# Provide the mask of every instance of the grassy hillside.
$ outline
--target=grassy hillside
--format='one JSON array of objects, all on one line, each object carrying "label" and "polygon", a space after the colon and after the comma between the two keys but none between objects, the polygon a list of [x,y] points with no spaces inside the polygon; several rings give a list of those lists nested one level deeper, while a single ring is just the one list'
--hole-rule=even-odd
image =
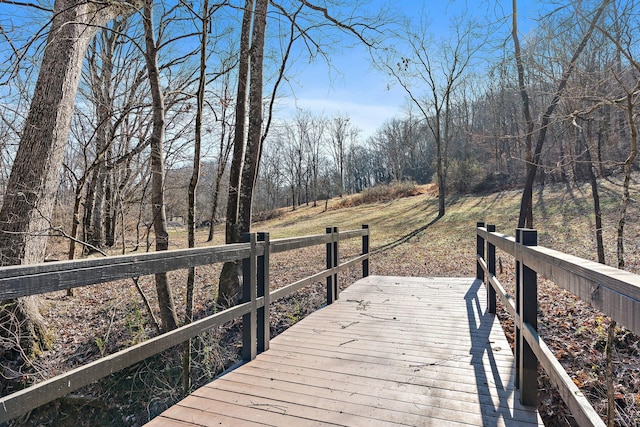
[{"label": "grassy hillside", "polygon": [[[419,195],[393,200],[336,209],[345,202],[340,199],[331,200],[327,212],[322,201],[317,207],[302,206],[293,211],[287,210],[278,218],[254,224],[254,230],[268,230],[273,238],[322,233],[326,226],[337,226],[344,230],[357,228],[367,223],[371,229],[371,247],[375,254],[372,260],[372,274],[401,275],[469,276],[475,273],[475,224],[479,221],[496,224],[498,232],[514,235],[518,216],[521,193],[517,190],[485,195],[458,195],[448,197],[446,216],[437,220],[437,199],[432,186],[421,186]],[[590,187],[556,185],[538,189],[534,195],[534,223],[539,233],[539,244],[589,259],[596,259],[595,244],[595,224]],[[601,181],[601,201],[605,225],[604,230],[608,264],[616,265],[616,239],[615,234],[621,197],[619,181]],[[637,201],[633,197],[640,187],[635,181],[632,189],[632,199],[625,231],[626,237],[627,264],[632,271],[638,268],[638,239],[640,232]]]}]

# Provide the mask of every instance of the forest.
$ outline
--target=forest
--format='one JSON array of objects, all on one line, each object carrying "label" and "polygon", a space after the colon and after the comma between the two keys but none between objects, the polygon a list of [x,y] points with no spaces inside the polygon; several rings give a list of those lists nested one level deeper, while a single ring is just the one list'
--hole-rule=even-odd
[{"label": "forest", "polygon": [[[375,185],[398,181],[437,182],[444,206],[447,193],[488,191],[524,185],[530,174],[538,183],[583,181],[612,174],[633,165],[636,140],[635,105],[638,79],[637,40],[638,17],[633,2],[551,2],[536,9],[536,26],[522,34],[518,27],[517,2],[499,14],[490,2],[482,3],[486,13],[480,16],[462,12],[452,20],[448,34],[432,34],[426,8],[412,19],[368,4],[313,4],[303,1],[266,6],[262,41],[250,39],[251,22],[242,28],[243,11],[254,4],[149,4],[146,8],[112,12],[92,27],[71,66],[77,68],[77,95],[55,101],[45,86],[71,76],[54,74],[51,66],[36,79],[48,56],[57,65],[53,24],[66,28],[54,5],[4,4],[3,43],[2,163],[0,185],[11,190],[10,172],[20,176],[20,162],[40,158],[51,175],[47,198],[54,201],[40,228],[69,237],[69,256],[114,247],[139,247],[152,232],[156,209],[165,210],[168,219],[209,227],[228,219],[229,194],[235,192],[238,169],[245,170],[254,215],[357,192]],[[346,46],[359,43],[369,51],[373,73],[406,92],[405,110],[383,122],[366,139],[347,111],[333,114],[298,107],[285,109],[278,104],[290,94],[297,62],[314,61],[331,69],[332,45],[340,41]],[[57,156],[31,151],[23,161],[18,147],[44,138],[24,131],[45,118],[37,106],[55,108],[54,102],[65,103],[69,135],[48,134]]]},{"label": "forest", "polygon": [[[172,227],[188,231],[187,246],[196,246],[196,230],[208,229],[207,243],[219,235],[227,243],[236,243],[255,219],[271,218],[304,205],[327,205],[329,200],[390,183],[436,184],[439,218],[446,216],[448,199],[455,195],[517,189],[522,195],[518,220],[514,226],[534,228],[533,187],[560,183],[568,186],[589,183],[595,220],[594,239],[599,261],[625,268],[625,232],[633,171],[637,170],[638,118],[640,87],[640,5],[634,0],[494,1],[482,0],[471,10],[455,1],[448,2],[447,31],[437,30],[427,2],[417,2],[412,10],[378,1],[314,0],[203,0],[199,2],[137,0],[102,3],[73,0],[0,2],[0,195],[0,253],[3,266],[170,248]],[[305,82],[306,66],[347,73],[332,57],[349,48],[367,53],[371,73],[404,95],[405,105],[366,135],[347,110],[331,112],[295,106],[297,82]],[[47,347],[48,337],[35,297],[3,301],[0,316],[3,357],[14,358]],[[622,195],[616,219],[616,257],[605,261],[598,183],[611,176],[621,177]],[[177,317],[170,283],[165,274],[155,275],[161,330],[170,330],[194,317],[191,300],[184,320]],[[238,299],[237,266],[227,262],[221,273],[216,302],[222,307]],[[64,259],[46,247],[52,236],[65,243]]]}]

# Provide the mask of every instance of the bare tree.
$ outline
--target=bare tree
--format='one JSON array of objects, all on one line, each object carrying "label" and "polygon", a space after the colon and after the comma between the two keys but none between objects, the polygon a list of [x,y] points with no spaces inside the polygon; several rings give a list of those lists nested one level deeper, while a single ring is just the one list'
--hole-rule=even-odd
[{"label": "bare tree", "polygon": [[221,80],[221,91],[216,97],[221,110],[217,113],[214,112],[216,118],[216,122],[219,126],[217,149],[217,154],[215,170],[215,174],[213,178],[211,211],[209,219],[209,231],[207,241],[212,241],[214,236],[214,228],[220,200],[223,177],[226,171],[229,158],[234,145],[232,139],[233,135],[229,130],[233,124],[230,123],[229,112],[233,106],[230,91],[230,73],[224,73]]},{"label": "bare tree", "polygon": [[319,179],[321,155],[321,151],[325,143],[327,131],[327,120],[321,116],[312,117],[309,132],[305,139],[305,150],[307,157],[307,171],[311,184],[311,197],[313,200],[313,207],[317,206],[317,202],[319,195]]},{"label": "bare tree", "polygon": [[[251,40],[251,31],[254,9],[252,0],[246,0],[243,15],[241,31],[238,72],[237,95],[235,113],[234,146],[230,171],[229,188],[225,237],[227,243],[235,243],[239,241],[239,234],[237,222],[240,194],[241,177],[244,158],[248,92],[249,86],[249,75]],[[232,305],[238,298],[239,286],[237,276],[238,265],[234,263],[225,263],[222,271],[218,289],[217,304],[224,306]]]},{"label": "bare tree", "polygon": [[[156,251],[168,250],[169,244],[169,238],[164,198],[164,160],[163,143],[165,136],[165,109],[164,98],[161,87],[157,57],[159,48],[154,35],[153,6],[153,0],[145,0],[143,7],[143,18],[146,50],[145,55],[153,105],[153,127],[150,140],[152,172],[152,211],[156,245],[155,246]],[[166,273],[157,273],[155,277],[162,328],[165,332],[177,328],[177,320],[172,292]]]},{"label": "bare tree", "polygon": [[328,130],[329,150],[335,165],[337,182],[336,184],[337,194],[341,197],[344,195],[345,187],[344,183],[345,177],[346,155],[350,145],[356,141],[359,131],[351,122],[350,117],[346,114],[339,114],[329,120],[328,125]]},{"label": "bare tree", "polygon": [[[3,265],[36,263],[43,260],[49,228],[49,223],[52,213],[68,136],[76,93],[87,46],[97,30],[116,17],[129,15],[138,7],[134,3],[116,2],[107,4],[70,0],[56,0],[49,34],[32,100],[0,212],[0,249]],[[38,313],[36,301],[33,297],[3,303],[4,313],[0,318],[4,326],[9,318],[17,317],[22,330],[18,332],[22,339],[21,344],[28,354],[38,345],[47,346],[47,340],[44,325]]]},{"label": "bare tree", "polygon": [[[436,44],[428,32],[428,28],[424,21],[417,29],[411,29],[404,35],[409,45],[409,52],[399,57],[395,54],[380,61],[380,66],[388,72],[400,85],[405,91],[412,103],[419,111],[425,124],[429,129],[435,141],[435,152],[436,169],[439,197],[438,217],[445,215],[445,202],[447,185],[448,153],[452,130],[452,113],[457,88],[473,63],[474,57],[484,45],[483,35],[479,32],[476,24],[457,19],[452,26],[452,38]],[[426,95],[423,91],[426,86]]]},{"label": "bare tree", "polygon": [[[288,42],[283,50],[282,58],[272,90],[268,116],[262,129],[263,123],[262,106],[264,43],[266,24],[266,12],[270,2],[263,0],[248,0],[245,4],[240,47],[240,61],[238,75],[238,97],[236,107],[236,128],[234,140],[234,151],[230,173],[230,187],[227,213],[226,236],[227,243],[237,242],[241,233],[249,231],[250,227],[253,192],[259,169],[258,167],[263,143],[268,133],[277,90],[284,77],[292,45],[299,37],[305,42],[310,50],[316,49],[313,54],[324,53],[322,49],[324,45],[317,42],[310,36],[309,29],[318,29],[327,26],[356,37],[368,45],[372,45],[362,33],[366,31],[377,31],[376,27],[366,20],[355,22],[359,17],[350,16],[343,21],[334,17],[326,7],[316,5],[307,0],[302,1],[290,12],[280,4],[273,1],[272,5],[291,23]],[[239,296],[239,285],[237,275],[237,265],[226,263],[221,274],[217,304],[227,305]],[[310,19],[308,28],[301,27],[298,17],[303,9],[322,16],[320,24]],[[246,110],[247,91],[250,112]]]},{"label": "bare tree", "polygon": [[[592,35],[596,25],[609,3],[609,0],[603,0],[592,16],[588,27],[564,69],[559,79],[551,101],[547,106],[541,118],[536,141],[535,149],[531,152],[530,144],[527,143],[528,170],[526,176],[522,197],[518,222],[518,227],[533,227],[533,187],[542,152],[552,115],[564,93],[566,87],[577,61]],[[531,138],[532,130],[530,122],[531,118],[528,102],[528,93],[523,81],[524,72],[521,57],[517,33],[517,0],[512,0],[513,9],[512,36],[514,42],[518,67],[519,82],[523,103],[523,109],[527,122],[527,138]]]}]

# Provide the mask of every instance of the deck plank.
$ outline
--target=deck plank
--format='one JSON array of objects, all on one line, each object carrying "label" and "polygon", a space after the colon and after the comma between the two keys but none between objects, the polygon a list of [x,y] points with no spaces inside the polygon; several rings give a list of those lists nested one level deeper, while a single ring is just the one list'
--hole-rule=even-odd
[{"label": "deck plank", "polygon": [[511,351],[497,319],[486,312],[485,289],[480,282],[467,278],[415,278],[371,276],[357,282],[344,291],[337,302],[310,315],[271,341],[270,350],[195,392],[147,424],[152,427],[182,425],[228,425],[314,426],[325,425],[358,426],[437,426],[441,425],[526,426],[543,425],[535,409],[520,405],[514,385],[514,361]]}]

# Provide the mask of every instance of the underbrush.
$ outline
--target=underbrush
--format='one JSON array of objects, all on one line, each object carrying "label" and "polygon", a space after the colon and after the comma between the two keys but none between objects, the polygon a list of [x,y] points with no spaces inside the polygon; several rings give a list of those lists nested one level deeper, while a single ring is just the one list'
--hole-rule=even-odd
[{"label": "underbrush", "polygon": [[279,218],[285,216],[285,209],[279,208],[268,210],[258,212],[252,215],[252,220],[255,222],[262,221],[266,221]]},{"label": "underbrush", "polygon": [[360,193],[344,197],[338,201],[333,205],[333,209],[338,209],[376,203],[386,202],[403,198],[415,196],[420,194],[418,186],[413,182],[395,182],[388,184],[383,184],[368,188]]}]

